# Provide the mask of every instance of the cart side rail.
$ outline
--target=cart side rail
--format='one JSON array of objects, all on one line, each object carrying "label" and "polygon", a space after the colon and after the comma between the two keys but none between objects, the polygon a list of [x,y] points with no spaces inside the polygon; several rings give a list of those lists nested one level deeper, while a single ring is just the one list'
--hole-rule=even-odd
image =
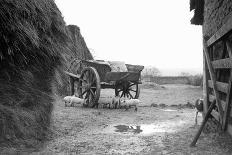
[{"label": "cart side rail", "polygon": [[128,72],[141,72],[144,68],[144,66],[139,65],[135,65],[127,64],[126,65]]}]

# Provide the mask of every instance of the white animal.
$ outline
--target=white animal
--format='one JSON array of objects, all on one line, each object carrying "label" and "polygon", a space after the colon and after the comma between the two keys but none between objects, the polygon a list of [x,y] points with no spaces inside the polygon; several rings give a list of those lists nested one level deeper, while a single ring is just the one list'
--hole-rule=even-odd
[{"label": "white animal", "polygon": [[69,105],[71,98],[74,96],[67,96],[63,98],[63,100],[65,104],[66,107],[68,103]]},{"label": "white animal", "polygon": [[203,110],[203,104],[204,102],[203,101],[205,100],[201,99],[197,99],[195,102],[196,113],[195,120],[195,124],[197,124],[197,120],[198,112],[201,112],[202,114]]},{"label": "white animal", "polygon": [[65,103],[65,106],[74,106],[74,104],[85,104],[86,100],[87,99],[82,99],[78,97],[77,98],[74,94],[73,96],[67,96],[63,98],[65,99],[63,99]]},{"label": "white animal", "polygon": [[102,108],[106,108],[106,107],[110,108],[110,106],[112,98],[110,97],[100,97],[98,101],[100,107]]},{"label": "white animal", "polygon": [[113,97],[110,104],[110,108],[115,108],[115,109],[120,107],[120,102],[121,104],[120,99],[120,97],[118,96],[114,96],[116,97]]},{"label": "white animal", "polygon": [[134,106],[135,107],[135,111],[137,111],[137,105],[141,103],[142,102],[138,99],[133,99],[121,98],[121,101],[120,106],[125,106],[126,108],[126,110],[131,107]]}]

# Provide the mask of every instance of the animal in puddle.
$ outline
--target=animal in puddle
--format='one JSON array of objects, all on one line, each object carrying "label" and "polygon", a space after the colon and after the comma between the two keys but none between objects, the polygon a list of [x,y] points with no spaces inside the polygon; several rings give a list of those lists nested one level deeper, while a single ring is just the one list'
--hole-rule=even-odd
[{"label": "animal in puddle", "polygon": [[72,96],[67,96],[63,98],[64,103],[65,101],[65,106],[74,106],[74,104],[85,104],[86,100],[87,99],[83,99],[79,98],[74,95]]},{"label": "animal in puddle", "polygon": [[197,124],[197,117],[199,112],[202,113],[203,111],[203,102],[204,104],[203,99],[197,99],[195,102],[196,113],[195,120],[195,124]]}]

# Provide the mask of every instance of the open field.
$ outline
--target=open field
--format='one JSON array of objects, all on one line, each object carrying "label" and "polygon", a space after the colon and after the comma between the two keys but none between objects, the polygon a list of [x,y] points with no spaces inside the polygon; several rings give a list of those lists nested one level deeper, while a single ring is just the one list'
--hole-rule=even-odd
[{"label": "open field", "polygon": [[[85,154],[89,155],[96,154],[216,154],[232,154],[231,143],[232,145],[231,139],[228,139],[228,135],[208,134],[203,133],[197,143],[197,147],[191,148],[189,146],[198,128],[201,121],[201,115],[198,116],[198,125],[194,125],[195,110],[190,108],[176,107],[170,107],[173,105],[185,104],[188,102],[193,103],[195,99],[201,97],[202,92],[201,88],[184,85],[165,85],[164,87],[147,85],[142,85],[140,100],[143,102],[136,113],[132,108],[125,112],[125,109],[106,109],[100,108],[98,109],[84,108],[80,106],[72,107],[65,107],[60,98],[56,97],[56,105],[53,114],[53,124],[52,128],[54,132],[49,141],[39,150],[32,153],[37,154]],[[101,96],[108,96],[114,94],[112,90],[104,90]],[[166,107],[151,107],[152,103],[157,105],[162,104],[169,105]]]}]

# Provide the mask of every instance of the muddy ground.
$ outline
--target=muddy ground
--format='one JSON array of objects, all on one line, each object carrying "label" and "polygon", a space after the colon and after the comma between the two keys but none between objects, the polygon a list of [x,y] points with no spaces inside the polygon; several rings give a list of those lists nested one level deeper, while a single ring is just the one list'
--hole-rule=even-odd
[{"label": "muddy ground", "polygon": [[[175,105],[191,103],[193,104],[196,99],[202,97],[202,88],[184,85],[170,85],[158,86],[150,84],[143,84],[141,90],[141,94],[140,98],[143,103],[139,107],[136,113],[133,108],[126,111],[123,109],[113,109],[100,108],[98,109],[84,108],[80,106],[72,107],[65,107],[60,98],[56,97],[56,104],[53,115],[53,124],[52,128],[54,132],[50,140],[46,143],[44,147],[33,153],[36,154],[84,154],[88,155],[97,154],[232,154],[231,141],[227,134],[202,134],[199,139],[196,147],[190,149],[189,145],[198,129],[201,121],[201,115],[198,116],[198,125],[194,125],[195,110],[190,108],[189,106],[170,106]],[[101,96],[113,96],[113,90],[103,90]]]}]

